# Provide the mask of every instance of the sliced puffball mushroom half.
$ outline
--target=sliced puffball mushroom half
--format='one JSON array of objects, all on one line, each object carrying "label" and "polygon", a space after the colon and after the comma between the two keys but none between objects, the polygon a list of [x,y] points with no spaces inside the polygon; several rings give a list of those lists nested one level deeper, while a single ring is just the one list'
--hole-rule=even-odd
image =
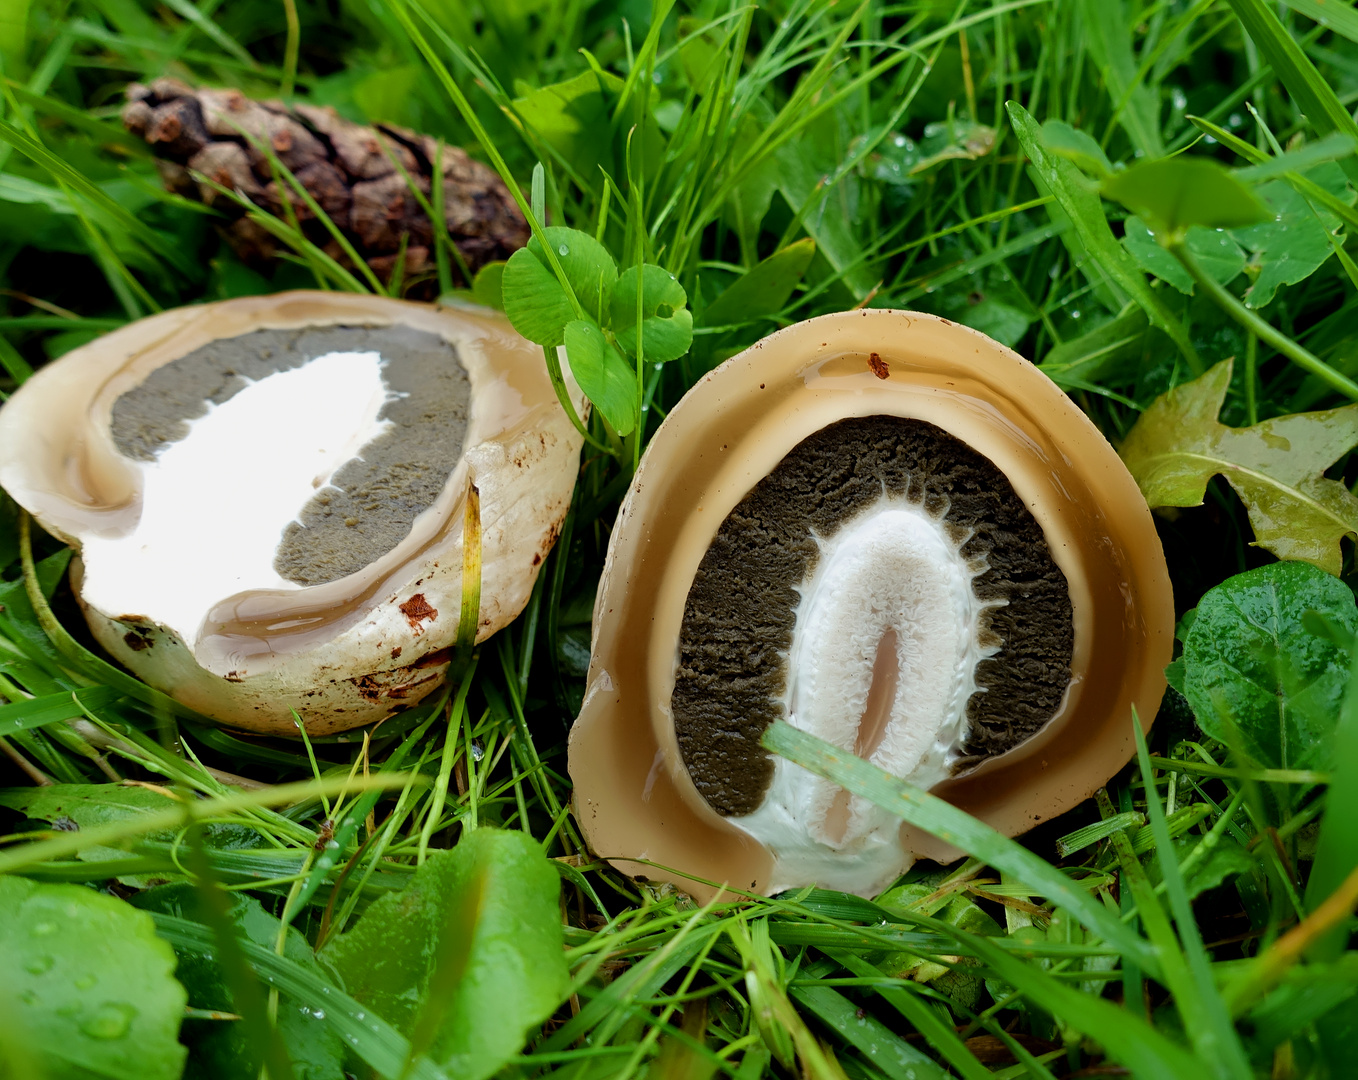
[{"label": "sliced puffball mushroom half", "polygon": [[1172,600],[1162,550],[1144,501],[1113,449],[1080,410],[1031,364],[976,331],[925,314],[865,311],[819,318],[780,331],[710,373],[673,409],[652,441],[618,517],[596,603],[588,690],[569,745],[577,812],[592,848],[627,872],[708,897],[722,884],[765,894],[812,884],[872,896],[922,856],[948,860],[958,853],[870,803],[761,748],[760,735],[780,718],[950,801],[1012,836],[1092,795],[1127,760],[1133,747],[1133,707],[1146,724],[1157,710],[1172,642]]},{"label": "sliced puffball mushroom half", "polygon": [[489,309],[455,309],[335,293],[295,292],[180,309],[141,320],[70,353],[36,373],[0,411],[0,483],[42,526],[77,549],[72,582],[95,638],[128,669],[202,714],[242,728],[295,735],[294,710],[315,735],[373,722],[416,703],[442,683],[458,628],[464,569],[463,533],[469,492],[479,499],[481,588],[477,638],[484,639],[518,615],[569,506],[582,441],[561,407],[538,350]]}]

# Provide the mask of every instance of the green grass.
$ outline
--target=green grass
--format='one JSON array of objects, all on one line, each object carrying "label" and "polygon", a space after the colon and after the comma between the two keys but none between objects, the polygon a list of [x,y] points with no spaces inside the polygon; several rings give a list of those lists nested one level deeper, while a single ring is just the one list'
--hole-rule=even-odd
[{"label": "green grass", "polygon": [[[1345,244],[1354,224],[1358,17],[1336,2],[1031,0],[895,3],[600,0],[288,0],[39,0],[0,11],[0,387],[7,392],[43,363],[131,319],[176,305],[296,287],[383,288],[283,220],[250,210],[291,252],[270,269],[245,267],[216,236],[213,212],[162,191],[153,158],[117,123],[123,85],[161,75],[316,103],[434,134],[501,168],[534,219],[596,236],[621,267],[654,262],[677,276],[695,322],[690,350],[662,366],[635,355],[640,425],[622,438],[595,410],[572,509],[523,616],[476,652],[442,696],[372,731],[309,741],[244,738],[201,721],[88,651],[56,541],[26,532],[9,502],[0,525],[0,807],[0,874],[90,886],[148,907],[190,993],[182,1034],[198,1076],[252,1075],[284,1054],[310,1077],[440,1075],[438,1042],[344,993],[324,949],[383,897],[406,895],[417,871],[474,828],[522,829],[542,843],[559,875],[569,995],[503,1069],[510,1077],[1048,1077],[1101,1076],[1348,1077],[1358,982],[1349,936],[1357,857],[1351,830],[1358,691],[1346,693],[1353,607],[1298,580],[1294,615],[1272,627],[1277,702],[1303,701],[1287,641],[1329,642],[1327,698],[1308,697],[1325,753],[1275,762],[1241,749],[1260,721],[1239,698],[1209,696],[1197,669],[1183,666],[1140,757],[1087,804],[1016,842],[782,725],[768,733],[772,748],[957,843],[971,858],[953,868],[922,864],[875,902],[818,891],[697,907],[682,893],[638,885],[590,857],[571,814],[564,740],[581,700],[592,600],[616,509],[647,439],[684,391],[715,365],[781,325],[858,305],[925,309],[981,329],[1042,366],[1117,445],[1157,397],[1234,357],[1221,422],[1236,427],[1343,405],[1358,373],[1358,265]],[[1137,249],[1129,207],[1099,194],[1104,175],[1179,151],[1240,171],[1231,182],[1288,208],[1290,232],[1232,231],[1241,264],[1223,278],[1201,257],[1187,218]],[[1249,506],[1218,476],[1203,504],[1157,518],[1182,616],[1228,577],[1275,561],[1254,539]],[[409,991],[456,987],[477,956],[444,945]],[[16,1034],[0,1030],[0,1055],[19,1077],[47,1075]],[[144,1062],[105,1075],[177,1076],[184,1066],[148,1044]],[[439,287],[466,287],[455,250],[437,251]],[[568,122],[543,88],[564,85],[584,126]],[[1324,477],[1350,485],[1358,475],[1347,451]],[[203,900],[198,909],[162,899],[187,881]],[[792,263],[804,269],[790,292],[764,283]],[[1353,583],[1352,540],[1343,540],[1343,582]],[[235,1000],[241,1020],[206,1018]]]}]

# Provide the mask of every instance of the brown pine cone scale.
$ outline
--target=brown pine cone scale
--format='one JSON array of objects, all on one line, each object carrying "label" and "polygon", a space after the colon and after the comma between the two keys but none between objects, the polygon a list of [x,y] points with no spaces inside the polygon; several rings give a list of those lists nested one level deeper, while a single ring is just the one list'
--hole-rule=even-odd
[{"label": "brown pine cone scale", "polygon": [[[146,85],[130,84],[122,117],[127,129],[147,141],[158,157],[167,188],[215,207],[230,219],[222,231],[240,259],[261,270],[276,259],[281,243],[209,184],[194,179],[193,172],[242,195],[261,208],[287,221],[284,198],[308,239],[343,264],[350,264],[340,245],[288,183],[275,181],[268,156],[252,140],[267,144],[380,278],[389,281],[404,240],[406,294],[433,296],[433,224],[409,186],[414,183],[429,204],[439,143],[429,136],[388,125],[364,126],[342,119],[334,109],[250,99],[236,89],[194,89],[177,80],[162,77]],[[442,146],[443,210],[449,235],[472,273],[488,262],[505,259],[528,241],[528,226],[496,172],[456,147]]]}]

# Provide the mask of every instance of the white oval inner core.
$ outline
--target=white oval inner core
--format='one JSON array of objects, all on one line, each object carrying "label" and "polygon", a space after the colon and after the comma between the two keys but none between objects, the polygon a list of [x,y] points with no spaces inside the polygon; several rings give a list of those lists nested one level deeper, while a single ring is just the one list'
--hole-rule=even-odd
[{"label": "white oval inner core", "polygon": [[[998,650],[978,641],[983,611],[997,604],[976,598],[971,581],[985,566],[963,558],[944,521],[910,500],[885,496],[826,539],[816,538],[821,551],[812,574],[802,583],[787,666],[789,674],[785,705],[787,721],[921,788],[930,788],[949,774],[950,761],[966,736],[966,702],[977,689],[975,672],[978,661]],[[728,819],[770,848],[776,859],[772,891],[812,880],[825,887],[863,894],[877,892],[908,867],[912,856],[901,847],[899,818],[777,756],[773,780],[764,802],[753,814]]]}]

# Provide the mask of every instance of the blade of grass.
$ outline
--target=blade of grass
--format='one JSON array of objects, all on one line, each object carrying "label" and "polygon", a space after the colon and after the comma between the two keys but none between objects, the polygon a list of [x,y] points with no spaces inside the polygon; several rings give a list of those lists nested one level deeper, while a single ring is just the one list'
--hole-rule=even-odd
[{"label": "blade of grass", "polygon": [[1069,877],[1027,849],[955,807],[896,778],[860,758],[842,752],[822,740],[778,720],[766,730],[760,742],[767,749],[835,783],[992,866],[1012,874],[1034,890],[1069,911],[1108,944],[1137,959],[1148,972],[1159,973],[1159,962],[1155,950]]},{"label": "blade of grass", "polygon": [[[409,1053],[409,1043],[397,1030],[371,1010],[306,968],[248,940],[238,940],[240,948],[249,964],[266,982],[311,1008],[313,1013],[324,1012],[326,1023],[338,1033],[348,1048],[387,1080],[398,1080]],[[151,912],[158,934],[178,950],[201,953],[211,950],[216,943],[210,929],[187,919]],[[451,1080],[444,1072],[425,1058],[414,1063],[408,1074],[420,1080]]]}]

